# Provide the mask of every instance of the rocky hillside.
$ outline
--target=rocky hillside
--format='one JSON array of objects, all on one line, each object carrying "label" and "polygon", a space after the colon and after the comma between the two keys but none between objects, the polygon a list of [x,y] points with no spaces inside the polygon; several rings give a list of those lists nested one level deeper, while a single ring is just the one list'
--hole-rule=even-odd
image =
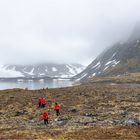
[{"label": "rocky hillside", "polygon": [[74,77],[77,81],[84,80],[95,77],[100,76],[120,75],[124,75],[124,74],[136,72],[140,72],[140,33],[140,26],[137,25],[134,30],[131,36],[128,41],[124,42],[117,43],[111,47],[106,50],[93,61],[84,71]]},{"label": "rocky hillside", "polygon": [[[134,84],[130,85],[122,84],[123,85],[98,84],[86,83],[86,84],[78,86],[66,88],[37,90],[36,91],[15,89],[9,90],[0,91],[0,139],[34,139],[57,140],[82,140],[105,139],[110,139],[114,140],[121,139],[140,139],[140,101],[140,86]],[[43,120],[41,120],[41,114],[43,113],[44,109],[37,109],[37,99],[41,96],[47,98],[47,106],[45,109],[49,111],[49,123],[46,127],[43,123]],[[56,117],[55,113],[52,107],[56,101],[61,104],[61,113],[59,117]]]},{"label": "rocky hillside", "polygon": [[73,76],[81,72],[84,68],[85,67],[79,64],[39,64],[37,65],[1,65],[0,68],[0,78],[11,78],[22,77],[29,78],[46,77],[53,77],[64,78],[68,78]]}]

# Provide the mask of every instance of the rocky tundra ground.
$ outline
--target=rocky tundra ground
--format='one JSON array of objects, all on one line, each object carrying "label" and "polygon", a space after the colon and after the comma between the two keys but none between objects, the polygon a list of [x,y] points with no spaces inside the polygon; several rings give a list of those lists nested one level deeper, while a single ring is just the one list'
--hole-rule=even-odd
[{"label": "rocky tundra ground", "polygon": [[[64,88],[54,89],[30,90],[14,89],[10,90],[6,90],[0,91],[0,139],[34,139],[57,140],[83,140],[106,139],[140,139],[140,84],[120,84],[90,83],[86,83],[78,86]],[[47,107],[44,109],[37,109],[37,99],[40,97],[45,97],[47,100]],[[44,110],[48,110],[49,114],[49,123],[47,126],[43,124],[43,120],[41,119],[41,115]],[[61,105],[61,113],[59,117],[56,116],[54,111],[53,106],[56,101]]]}]

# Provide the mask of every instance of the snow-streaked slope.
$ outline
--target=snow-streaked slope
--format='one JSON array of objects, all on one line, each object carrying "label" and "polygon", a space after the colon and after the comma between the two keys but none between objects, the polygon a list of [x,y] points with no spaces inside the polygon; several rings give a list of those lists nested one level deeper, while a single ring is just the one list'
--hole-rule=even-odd
[{"label": "snow-streaked slope", "polygon": [[22,73],[19,72],[14,70],[15,69],[7,69],[2,65],[0,65],[0,77],[4,78],[8,78],[19,77],[24,77]]},{"label": "snow-streaked slope", "polygon": [[136,26],[135,27],[127,41],[122,41],[114,45],[107,49],[94,60],[86,69],[77,75],[72,78],[76,80],[76,81],[80,81],[90,79],[88,78],[93,78],[96,76],[103,76],[118,75],[122,75],[128,73],[136,72],[140,72],[140,22],[137,22]]},{"label": "snow-streaked slope", "polygon": [[115,75],[119,75],[124,74],[130,72],[140,72],[140,41],[138,40],[134,40],[136,41],[125,42],[122,44],[123,43],[118,43],[113,46],[105,51],[94,60],[86,69],[79,74],[73,77],[76,81],[80,81],[85,80],[99,76]]},{"label": "snow-streaked slope", "polygon": [[38,65],[29,65],[25,66],[21,65],[2,65],[0,68],[0,76],[1,78],[8,77],[6,78],[13,77],[25,77],[30,78],[30,77],[34,78],[39,77],[43,77],[47,76],[48,77],[65,78],[69,78],[79,73],[84,70],[85,67],[79,64],[40,64]]}]

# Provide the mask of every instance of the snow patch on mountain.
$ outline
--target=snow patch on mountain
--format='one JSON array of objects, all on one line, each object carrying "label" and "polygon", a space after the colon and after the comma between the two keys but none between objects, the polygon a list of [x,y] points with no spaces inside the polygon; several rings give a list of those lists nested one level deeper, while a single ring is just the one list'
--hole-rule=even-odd
[{"label": "snow patch on mountain", "polygon": [[93,73],[92,76],[94,77],[96,74],[97,73]]},{"label": "snow patch on mountain", "polygon": [[75,72],[72,66],[70,65],[66,65],[66,66],[69,70],[69,71],[73,76],[75,73]]},{"label": "snow patch on mountain", "polygon": [[44,76],[46,74],[44,73],[39,73],[40,76]]},{"label": "snow patch on mountain", "polygon": [[93,69],[100,66],[102,64],[99,62],[91,68],[93,68]]},{"label": "snow patch on mountain", "polygon": [[108,66],[104,68],[103,71],[107,70],[110,66]]},{"label": "snow patch on mountain", "polygon": [[111,60],[113,61],[109,61],[104,65],[106,66],[112,64],[112,65],[116,65],[121,61]]},{"label": "snow patch on mountain", "polygon": [[79,81],[88,75],[87,74],[86,72],[85,74],[84,74],[79,78],[74,81]]},{"label": "snow patch on mountain", "polygon": [[60,74],[62,75],[58,77],[63,78],[70,78],[71,76],[72,75],[68,75]]},{"label": "snow patch on mountain", "polygon": [[33,71],[34,73],[34,68],[31,68],[33,69],[29,72],[27,73],[30,75],[34,75]]},{"label": "snow patch on mountain", "polygon": [[113,54],[110,59],[111,60],[115,57],[116,53],[117,52],[113,53]]},{"label": "snow patch on mountain", "polygon": [[55,68],[57,67],[52,67],[52,71],[57,72],[55,71],[59,71]]}]

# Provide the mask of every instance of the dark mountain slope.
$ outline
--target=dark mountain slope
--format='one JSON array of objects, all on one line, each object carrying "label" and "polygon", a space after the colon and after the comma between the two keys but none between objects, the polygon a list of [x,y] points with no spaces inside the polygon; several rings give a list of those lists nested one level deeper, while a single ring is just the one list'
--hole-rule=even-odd
[{"label": "dark mountain slope", "polygon": [[[136,72],[140,72],[140,30],[140,26],[137,25],[133,32],[132,33],[128,41],[127,42],[123,42],[117,43],[111,47],[106,50],[93,61],[86,69],[79,74],[72,78],[74,79],[78,80],[76,81],[84,80],[95,77],[99,76],[116,75],[120,75],[128,73]],[[133,33],[136,32],[136,34]]]}]

